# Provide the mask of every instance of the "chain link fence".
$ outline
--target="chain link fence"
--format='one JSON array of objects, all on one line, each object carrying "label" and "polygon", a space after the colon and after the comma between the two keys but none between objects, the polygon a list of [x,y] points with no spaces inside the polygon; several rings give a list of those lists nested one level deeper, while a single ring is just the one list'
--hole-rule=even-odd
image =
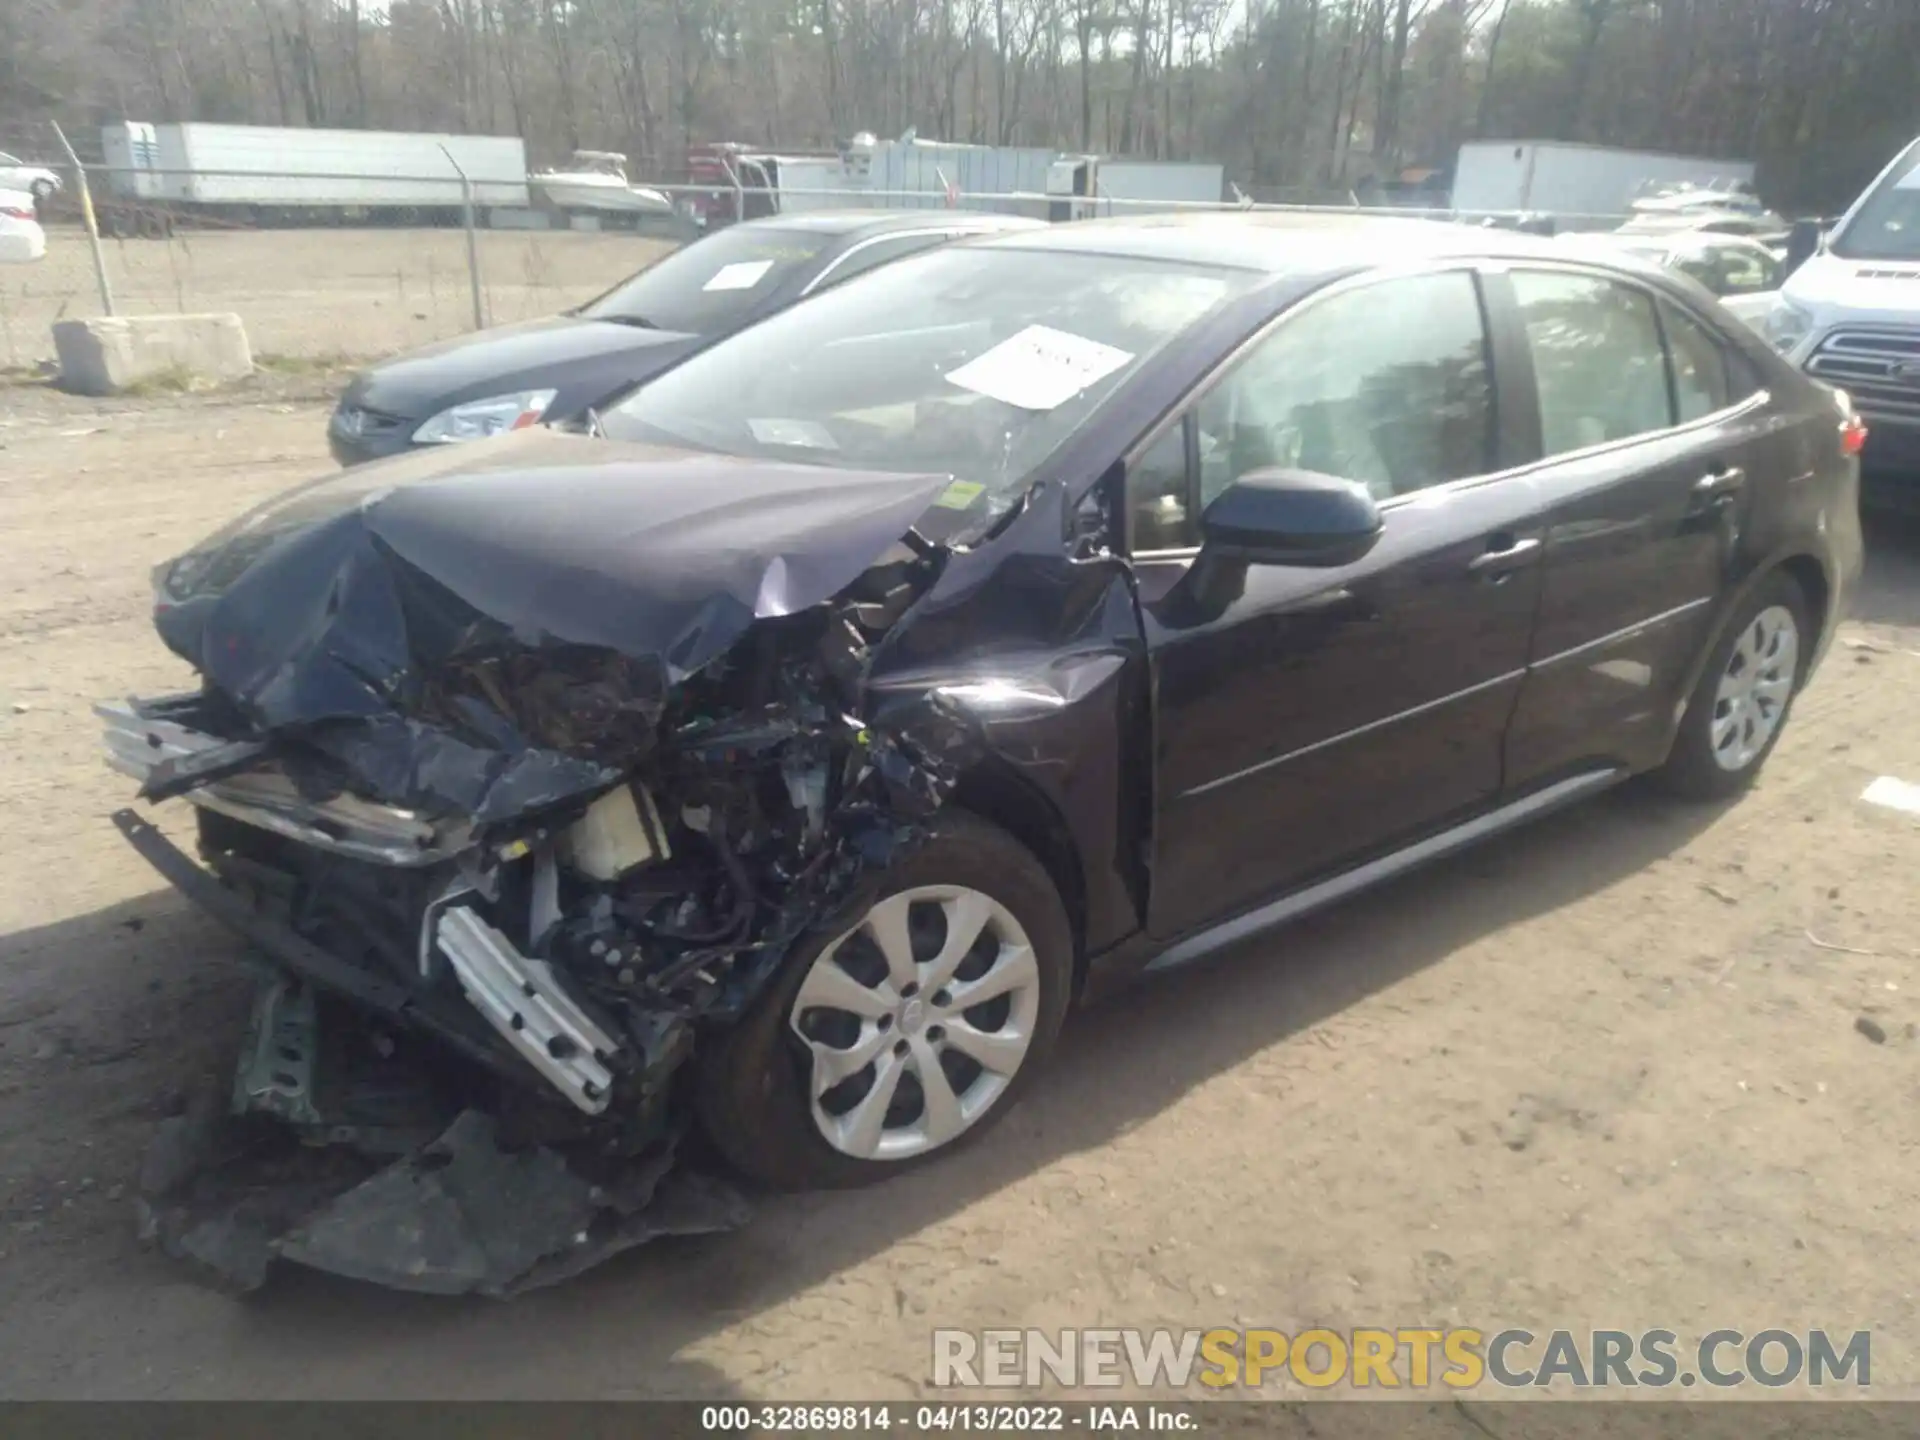
[{"label": "chain link fence", "polygon": [[[79,166],[14,140],[10,157],[57,172],[62,188],[38,202],[47,254],[35,262],[0,265],[0,367],[15,371],[45,368],[53,352],[51,327],[60,320],[105,314],[234,313],[241,318],[256,357],[266,364],[327,365],[381,357],[469,331],[549,315],[587,301],[698,233],[690,217],[701,206],[749,216],[831,208],[988,209],[1057,220],[1175,210],[1351,213],[1364,208],[1350,197],[1242,195],[1218,202],[1069,197],[1040,193],[963,194],[955,187],[932,191],[761,189],[735,183],[730,192],[682,182],[633,181],[672,204],[653,213],[588,215],[543,204],[539,187],[518,187],[518,203],[486,203],[500,196],[445,173],[430,177],[318,176],[308,173],[126,171],[85,153]],[[1391,211],[1553,229],[1538,216],[1452,216],[1440,211]],[[82,172],[100,235],[97,270],[82,200]],[[1620,217],[1556,217],[1561,228],[1600,228]],[[381,186],[369,204],[343,203]],[[7,188],[6,156],[0,156],[0,189]],[[315,197],[336,181],[326,204]]]},{"label": "chain link fence", "polygon": [[[318,361],[370,358],[460,334],[475,327],[467,239],[458,227],[254,227],[226,224],[175,228],[161,237],[102,238],[102,254],[116,314],[233,312],[241,317],[256,357]],[[675,242],[628,233],[479,230],[475,236],[484,320],[497,325],[548,315],[584,302],[665,253]],[[29,264],[0,265],[0,364],[16,369],[34,366],[52,355],[51,327],[56,321],[105,314],[86,232],[76,220],[48,220],[46,258]]]}]

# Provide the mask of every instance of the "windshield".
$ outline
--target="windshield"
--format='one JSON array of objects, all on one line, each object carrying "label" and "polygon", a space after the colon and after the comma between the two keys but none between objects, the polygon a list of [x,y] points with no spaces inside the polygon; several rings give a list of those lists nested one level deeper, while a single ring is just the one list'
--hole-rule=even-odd
[{"label": "windshield", "polygon": [[1831,253],[1850,260],[1920,261],[1920,142],[1915,142],[1865,200],[1852,219],[1830,244]]},{"label": "windshield", "polygon": [[618,321],[678,332],[706,334],[722,329],[820,255],[834,237],[816,232],[758,227],[729,228],[680,248],[578,311],[583,318]]},{"label": "windshield", "polygon": [[739,333],[649,383],[603,418],[609,436],[745,455],[886,471],[944,473],[1002,495],[1024,488],[1024,479],[1154,351],[1259,276],[1255,273],[1124,257],[1000,248],[956,247],[896,262]]}]

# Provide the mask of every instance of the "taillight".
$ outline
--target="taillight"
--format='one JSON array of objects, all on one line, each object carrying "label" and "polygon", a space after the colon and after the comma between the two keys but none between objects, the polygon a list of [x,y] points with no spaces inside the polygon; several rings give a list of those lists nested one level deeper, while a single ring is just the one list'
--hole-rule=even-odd
[{"label": "taillight", "polygon": [[1844,456],[1857,459],[1862,453],[1868,438],[1869,430],[1864,420],[1855,409],[1847,392],[1836,389],[1833,393],[1836,404],[1843,418],[1839,428],[1841,449]]},{"label": "taillight", "polygon": [[4,206],[0,206],[0,216],[20,220],[32,220],[36,218],[33,210]]}]

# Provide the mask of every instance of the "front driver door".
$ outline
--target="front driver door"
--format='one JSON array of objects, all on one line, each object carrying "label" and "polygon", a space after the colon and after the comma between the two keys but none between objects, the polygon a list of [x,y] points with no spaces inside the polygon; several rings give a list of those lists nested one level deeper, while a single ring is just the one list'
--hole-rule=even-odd
[{"label": "front driver door", "polygon": [[[1499,476],[1507,441],[1496,429],[1487,329],[1475,274],[1461,269],[1374,281],[1321,294],[1292,311],[1205,387],[1180,420],[1136,456],[1128,469],[1128,497],[1153,679],[1155,816],[1149,930],[1164,938],[1192,930],[1495,800],[1502,782],[1502,738],[1525,671],[1537,590],[1542,513],[1529,479]],[[1241,474],[1275,465],[1321,471],[1366,483],[1383,506],[1384,535],[1364,560],[1334,570],[1251,565],[1238,596],[1203,598],[1194,579],[1199,509]]]}]

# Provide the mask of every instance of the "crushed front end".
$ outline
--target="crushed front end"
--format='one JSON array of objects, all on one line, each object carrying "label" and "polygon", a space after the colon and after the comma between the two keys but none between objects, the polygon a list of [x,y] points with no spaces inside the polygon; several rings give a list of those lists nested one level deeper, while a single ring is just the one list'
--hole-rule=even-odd
[{"label": "crushed front end", "polygon": [[932,701],[876,730],[860,719],[870,652],[936,578],[946,552],[912,528],[944,481],[683,458],[624,457],[610,468],[595,442],[542,440],[537,463],[389,488],[344,481],[330,504],[310,491],[249,518],[160,573],[156,625],[202,676],[196,693],[99,705],[109,763],[139,782],[141,799],[188,801],[197,821],[197,862],[132,810],[115,817],[130,842],[183,893],[243,937],[262,984],[232,1089],[168,1123],[143,1181],[144,1225],[167,1247],[250,1289],[276,1257],[406,1289],[505,1294],[567,1275],[652,1235],[738,1225],[745,1208],[725,1184],[675,1167],[692,1058],[707,1031],[737,1019],[800,936],[853,908],[947,797],[966,743],[966,728]]}]

